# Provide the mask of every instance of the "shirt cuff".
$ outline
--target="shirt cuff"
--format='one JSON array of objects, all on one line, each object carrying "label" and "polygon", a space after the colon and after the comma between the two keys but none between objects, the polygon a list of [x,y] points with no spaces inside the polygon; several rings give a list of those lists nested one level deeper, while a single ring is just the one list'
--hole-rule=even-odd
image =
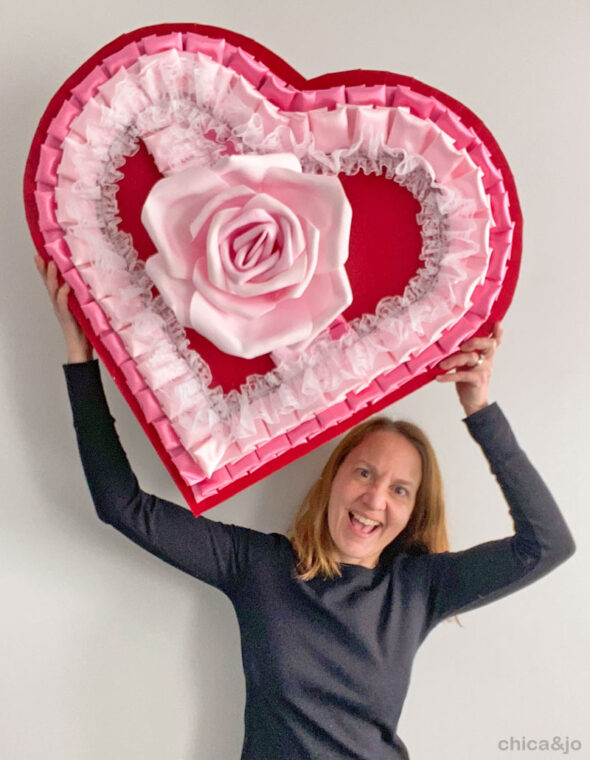
[{"label": "shirt cuff", "polygon": [[513,433],[509,423],[498,403],[494,402],[463,419],[471,435],[480,446],[492,466],[519,451],[520,447]]}]

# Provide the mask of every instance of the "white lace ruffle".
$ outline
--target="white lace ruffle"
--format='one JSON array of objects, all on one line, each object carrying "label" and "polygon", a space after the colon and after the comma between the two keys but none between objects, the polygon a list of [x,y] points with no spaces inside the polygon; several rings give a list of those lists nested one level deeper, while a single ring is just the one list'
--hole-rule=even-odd
[{"label": "white lace ruffle", "polygon": [[[471,306],[471,293],[485,275],[489,253],[490,210],[483,188],[468,197],[451,181],[437,183],[435,170],[424,156],[387,143],[387,132],[372,131],[369,118],[363,129],[361,116],[374,114],[372,107],[345,107],[345,118],[362,124],[354,141],[342,148],[320,151],[306,113],[284,113],[264,99],[246,79],[204,55],[169,51],[143,58],[108,81],[72,123],[69,137],[64,141],[57,193],[57,218],[68,233],[67,238],[74,262],[154,393],[182,443],[209,476],[221,464],[238,459],[276,431],[286,432],[431,344]],[[172,173],[191,162],[210,167],[220,158],[229,139],[236,152],[294,152],[307,172],[384,175],[407,189],[422,205],[417,219],[422,237],[421,267],[400,296],[383,298],[374,311],[350,322],[342,337],[334,338],[328,329],[295,357],[283,351],[273,355],[278,366],[270,374],[249,376],[239,390],[224,395],[219,387],[211,388],[211,369],[189,345],[186,334],[162,299],[151,297],[152,286],[129,236],[120,231],[116,193],[124,160],[138,150],[139,139],[145,143],[162,174]],[[462,161],[466,174],[477,171],[466,152],[447,146],[457,166]]]}]

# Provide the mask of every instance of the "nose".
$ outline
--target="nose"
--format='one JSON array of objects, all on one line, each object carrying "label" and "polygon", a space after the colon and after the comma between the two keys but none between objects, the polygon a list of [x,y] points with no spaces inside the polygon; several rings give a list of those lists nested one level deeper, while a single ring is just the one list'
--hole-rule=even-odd
[{"label": "nose", "polygon": [[375,482],[377,483],[368,484],[363,494],[363,502],[368,507],[375,511],[382,511],[386,508],[387,502],[387,490],[381,483]]}]

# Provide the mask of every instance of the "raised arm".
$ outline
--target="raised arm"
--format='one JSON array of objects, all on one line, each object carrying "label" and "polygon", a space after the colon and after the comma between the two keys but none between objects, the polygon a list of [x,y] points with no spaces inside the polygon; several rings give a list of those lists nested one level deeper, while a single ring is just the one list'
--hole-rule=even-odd
[{"label": "raised arm", "polygon": [[248,531],[244,528],[218,523],[202,516],[197,518],[187,509],[145,492],[140,487],[122,447],[109,411],[100,379],[98,361],[64,365],[80,456],[93,501],[99,517],[136,543],[170,564],[228,593],[238,584],[245,561]]},{"label": "raised arm", "polygon": [[203,517],[196,518],[189,510],[144,492],[140,487],[122,447],[110,414],[100,378],[98,362],[92,359],[92,346],[77,324],[67,306],[68,284],[59,284],[54,262],[47,265],[37,255],[36,262],[64,335],[68,362],[64,367],[81,460],[98,516],[136,543],[170,564],[230,594],[239,581],[246,563],[249,530],[219,523]]},{"label": "raised arm", "polygon": [[514,526],[514,535],[498,540],[488,542],[460,552],[449,552],[431,556],[429,560],[431,569],[430,628],[444,617],[481,606],[511,593],[535,581],[563,562],[575,552],[575,544],[563,517],[548,488],[518,443],[503,413],[497,404],[492,404],[466,418],[465,422],[471,434],[481,447],[506,499]]},{"label": "raised arm", "polygon": [[488,542],[461,552],[448,552],[428,557],[431,573],[430,587],[429,628],[447,616],[486,604],[533,582],[567,559],[576,550],[573,538],[548,488],[519,445],[503,413],[497,404],[488,405],[488,389],[494,355],[502,337],[502,326],[496,322],[491,337],[473,338],[462,345],[457,353],[440,364],[441,369],[453,372],[437,377],[438,381],[455,383],[460,402],[466,414],[465,422],[473,438],[478,442],[505,497],[514,526],[514,534],[504,539]]}]

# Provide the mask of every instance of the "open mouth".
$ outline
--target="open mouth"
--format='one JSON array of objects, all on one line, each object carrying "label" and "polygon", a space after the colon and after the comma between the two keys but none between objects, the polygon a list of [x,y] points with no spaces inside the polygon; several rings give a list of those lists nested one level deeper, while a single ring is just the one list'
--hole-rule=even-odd
[{"label": "open mouth", "polygon": [[368,536],[375,532],[380,526],[379,524],[366,524],[358,519],[357,518],[352,511],[349,511],[349,519],[351,526],[356,534],[359,534],[363,536]]}]

